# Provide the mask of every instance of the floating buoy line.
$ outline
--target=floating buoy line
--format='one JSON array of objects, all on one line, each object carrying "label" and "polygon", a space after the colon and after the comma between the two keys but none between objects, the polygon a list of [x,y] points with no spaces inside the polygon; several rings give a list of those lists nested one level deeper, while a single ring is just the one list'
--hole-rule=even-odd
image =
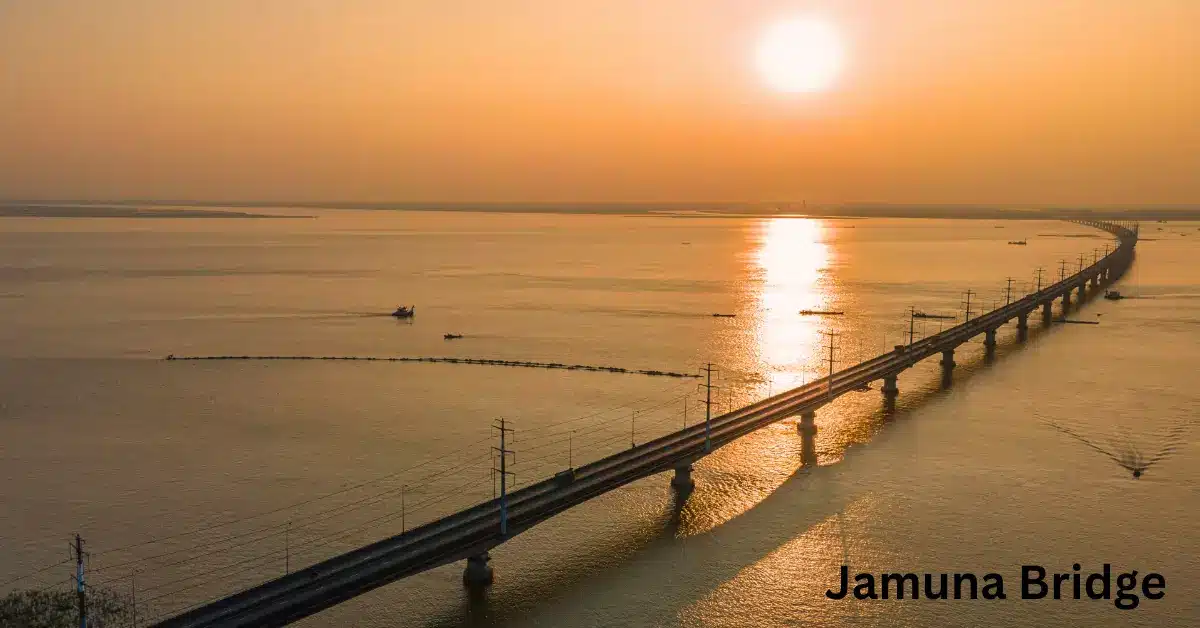
[{"label": "floating buoy line", "polygon": [[167,361],[268,360],[285,360],[298,361],[302,360],[341,361],[411,362],[467,364],[552,369],[620,373],[653,376],[685,378],[699,378],[700,374],[694,374],[644,369],[629,369],[618,367],[509,360],[476,358],[432,357],[378,357],[356,356],[178,356],[172,354],[165,357]]}]

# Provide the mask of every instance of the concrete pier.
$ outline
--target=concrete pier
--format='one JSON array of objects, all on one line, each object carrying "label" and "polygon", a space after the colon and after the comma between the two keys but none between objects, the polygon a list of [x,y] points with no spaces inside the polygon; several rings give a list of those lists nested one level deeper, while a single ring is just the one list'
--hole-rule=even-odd
[{"label": "concrete pier", "polygon": [[944,371],[951,371],[956,365],[954,358],[954,349],[950,349],[942,352],[942,358],[940,363]]},{"label": "concrete pier", "polygon": [[817,427],[815,425],[815,412],[806,412],[801,414],[801,421],[797,425],[797,432],[803,435],[815,435],[817,431]]},{"label": "concrete pier", "polygon": [[952,374],[956,364],[954,360],[954,349],[942,351],[943,356],[940,362],[942,369],[942,379],[941,384],[944,388],[950,386],[952,382]]},{"label": "concrete pier", "polygon": [[687,463],[686,465],[675,467],[675,472],[670,485],[677,490],[682,491],[687,491],[693,489],[695,485],[692,475],[693,466]]},{"label": "concrete pier", "polygon": [[985,330],[985,337],[984,344],[987,354],[990,355],[994,353],[997,346],[996,335],[998,334],[996,329]]},{"label": "concrete pier", "polygon": [[1042,313],[1044,319],[1048,324],[1052,319],[1052,310],[1053,302],[1047,302],[1043,304]]},{"label": "concrete pier", "polygon": [[1026,340],[1028,333],[1028,312],[1018,314],[1017,320],[1017,336],[1019,341],[1023,341]]},{"label": "concrete pier", "polygon": [[885,398],[895,398],[899,393],[897,382],[897,376],[893,375],[884,377],[883,384],[881,391]]},{"label": "concrete pier", "polygon": [[1078,300],[1081,305],[1084,302],[1086,294],[1086,281],[1078,286]]},{"label": "concrete pier", "polygon": [[814,467],[818,463],[815,445],[815,436],[817,432],[817,428],[815,425],[815,412],[806,412],[801,415],[801,420],[797,425],[797,430],[801,437],[801,467]]},{"label": "concrete pier", "polygon": [[463,576],[463,580],[465,585],[473,587],[481,587],[491,585],[494,579],[494,573],[492,567],[488,564],[490,560],[490,556],[488,552],[484,552],[481,554],[467,558],[467,564]]},{"label": "concrete pier", "polygon": [[1069,288],[1062,296],[1062,305],[1064,316],[1070,308],[1071,304],[1071,291]]}]

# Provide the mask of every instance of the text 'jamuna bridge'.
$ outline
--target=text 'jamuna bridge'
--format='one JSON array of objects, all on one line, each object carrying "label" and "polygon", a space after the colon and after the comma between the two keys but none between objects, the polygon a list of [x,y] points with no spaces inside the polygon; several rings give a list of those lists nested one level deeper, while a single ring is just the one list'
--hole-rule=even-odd
[{"label": "text 'jamuna bridge'", "polygon": [[921,340],[897,346],[895,350],[804,385],[558,475],[497,498],[207,604],[158,623],[161,627],[281,626],[316,613],[396,580],[459,560],[468,560],[464,578],[471,585],[491,582],[488,551],[512,537],[565,510],[647,476],[674,469],[673,486],[690,489],[692,464],[717,448],[779,420],[800,415],[799,431],[815,433],[815,411],[838,397],[880,379],[885,400],[891,402],[898,395],[897,378],[901,372],[940,352],[943,371],[947,378],[954,367],[954,348],[983,333],[988,354],[995,350],[997,328],[1016,318],[1019,340],[1027,336],[1029,315],[1040,309],[1049,321],[1054,301],[1062,298],[1064,311],[1069,308],[1073,291],[1081,302],[1089,287],[1094,291],[1121,276],[1131,263],[1138,235],[1136,225],[1081,220],[1077,223],[1105,230],[1119,239],[1116,249],[1076,273],[1024,297]]}]

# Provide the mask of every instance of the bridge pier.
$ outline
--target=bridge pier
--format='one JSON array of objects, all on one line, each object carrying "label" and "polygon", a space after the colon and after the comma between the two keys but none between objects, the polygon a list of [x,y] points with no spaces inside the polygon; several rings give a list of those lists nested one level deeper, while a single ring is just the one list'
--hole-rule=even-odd
[{"label": "bridge pier", "polygon": [[483,587],[492,584],[494,577],[493,569],[488,563],[490,560],[490,554],[486,551],[481,554],[469,557],[467,563],[463,576],[464,584],[471,587]]},{"label": "bridge pier", "polygon": [[1099,287],[1100,281],[1100,275],[1096,274],[1091,277],[1091,285],[1093,290]]},{"label": "bridge pier", "polygon": [[952,382],[952,372],[956,365],[954,361],[954,349],[942,351],[943,356],[940,362],[942,369],[942,387],[949,386]]},{"label": "bridge pier", "polygon": [[797,425],[797,430],[801,437],[801,467],[811,467],[817,465],[817,457],[815,445],[815,436],[817,432],[817,428],[815,424],[815,412],[809,411],[801,414],[801,420]]},{"label": "bridge pier", "polygon": [[1071,304],[1071,291],[1069,288],[1062,296],[1062,302],[1063,314],[1065,315],[1070,308]]},{"label": "bridge pier", "polygon": [[797,425],[797,431],[802,435],[815,435],[817,431],[817,427],[815,425],[815,411],[809,411],[801,414],[801,421]]},{"label": "bridge pier", "polygon": [[1053,302],[1051,301],[1043,304],[1042,313],[1043,318],[1047,324],[1052,320],[1052,310]]},{"label": "bridge pier", "polygon": [[691,464],[675,467],[675,472],[671,482],[672,487],[681,492],[688,491],[694,488],[695,484],[692,475],[693,466]]},{"label": "bridge pier", "polygon": [[984,344],[987,355],[991,355],[994,354],[997,344],[996,337],[997,333],[997,329],[985,330],[985,337]]},{"label": "bridge pier", "polygon": [[883,385],[881,390],[884,397],[888,399],[894,399],[899,393],[897,382],[897,375],[892,375],[883,377]]},{"label": "bridge pier", "polygon": [[1083,304],[1085,297],[1086,281],[1078,286],[1078,300],[1080,304]]},{"label": "bridge pier", "polygon": [[942,352],[943,357],[940,363],[944,371],[951,371],[956,365],[954,358],[954,349],[949,349]]},{"label": "bridge pier", "polygon": [[1028,330],[1028,312],[1018,313],[1017,322],[1018,341],[1023,341],[1027,338]]}]

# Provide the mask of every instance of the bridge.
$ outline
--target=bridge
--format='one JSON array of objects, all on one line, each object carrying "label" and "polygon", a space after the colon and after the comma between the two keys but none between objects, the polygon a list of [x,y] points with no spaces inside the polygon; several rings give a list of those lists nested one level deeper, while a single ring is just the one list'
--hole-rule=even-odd
[{"label": "bridge", "polygon": [[692,464],[713,451],[745,435],[784,419],[799,416],[798,431],[810,437],[815,433],[815,411],[840,396],[881,380],[885,405],[893,403],[899,393],[898,378],[908,368],[940,353],[944,380],[949,381],[955,365],[954,350],[982,334],[988,355],[995,351],[997,330],[1015,319],[1019,342],[1027,337],[1029,317],[1040,309],[1046,325],[1052,322],[1054,301],[1061,301],[1064,315],[1072,306],[1072,294],[1080,302],[1120,277],[1132,262],[1138,226],[1077,219],[1080,224],[1107,231],[1118,239],[1116,248],[1075,273],[993,310],[971,318],[969,311],[963,322],[923,339],[895,346],[894,350],[809,383],[623,451],[467,509],[199,607],[155,624],[165,628],[191,628],[221,626],[283,626],[410,575],[466,559],[464,581],[469,585],[486,585],[492,581],[489,550],[563,511],[647,476],[673,470],[672,485],[685,492],[693,486]]}]

